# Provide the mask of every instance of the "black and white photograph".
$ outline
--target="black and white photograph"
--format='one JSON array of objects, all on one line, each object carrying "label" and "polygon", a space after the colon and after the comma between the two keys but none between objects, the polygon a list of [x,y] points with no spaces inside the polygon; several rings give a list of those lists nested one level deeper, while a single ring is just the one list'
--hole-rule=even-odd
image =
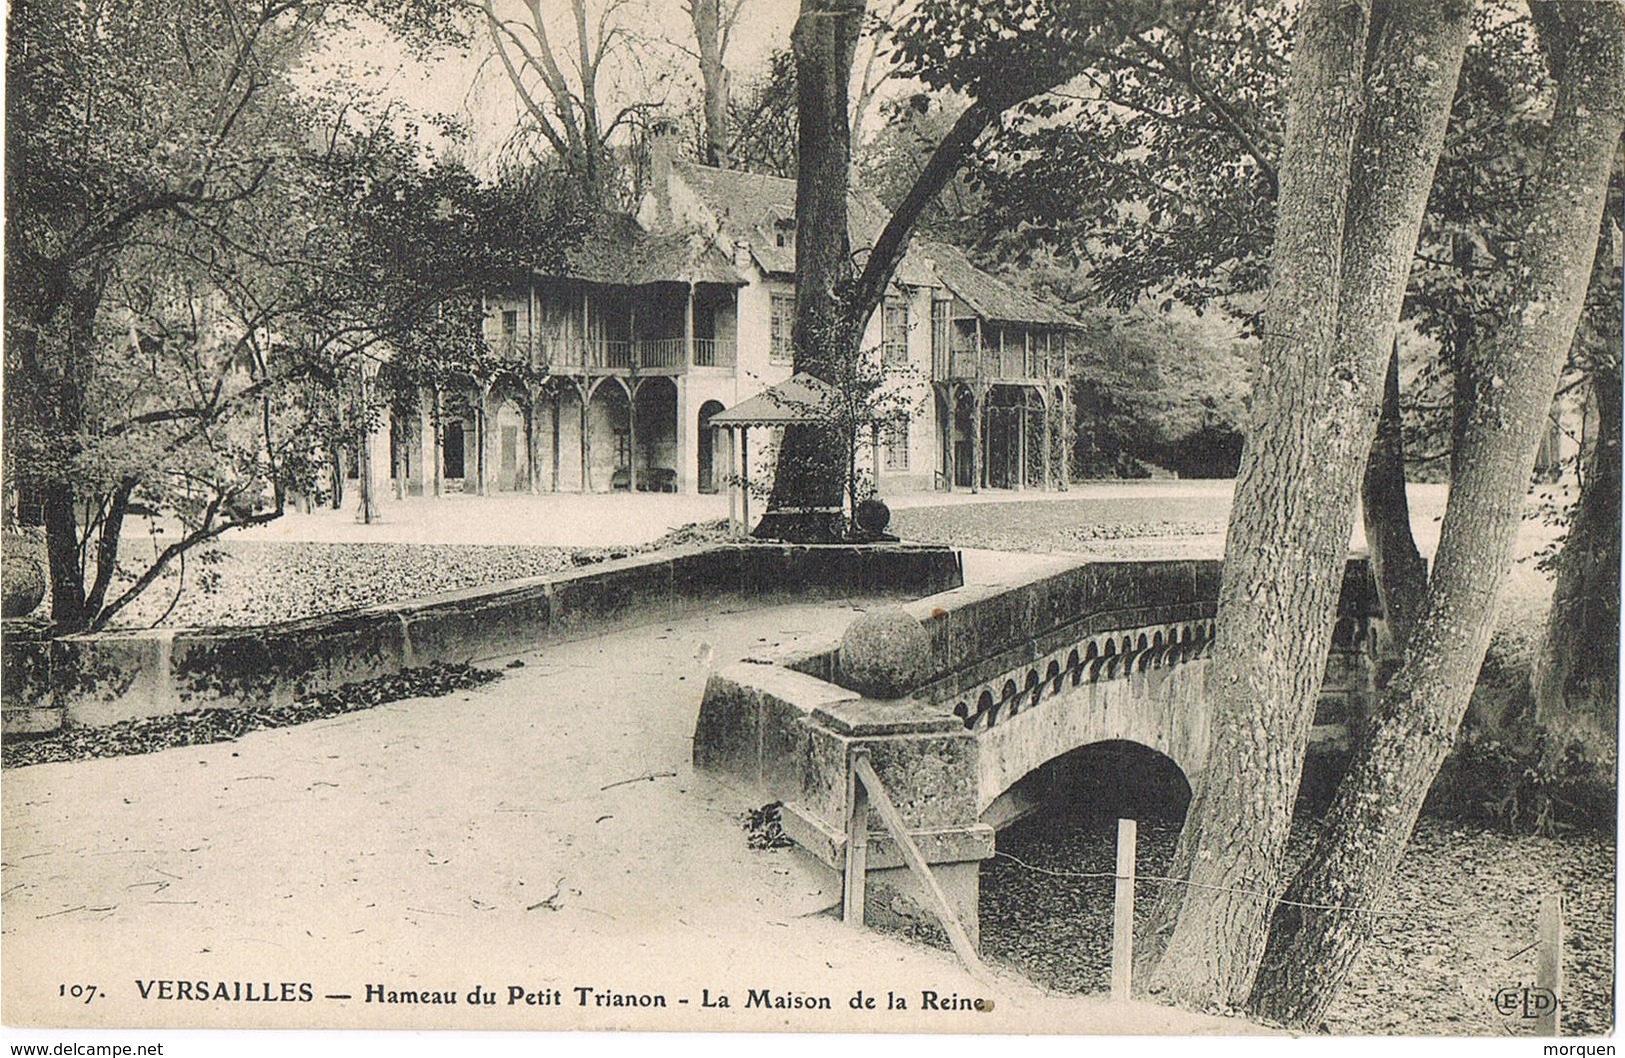
[{"label": "black and white photograph", "polygon": [[348,1053],[408,1032],[419,1046],[535,1054],[551,1033],[726,1034],[1179,1037],[1180,1047],[1421,1037],[1530,1055],[1614,1053],[1619,755],[1625,0],[10,0],[6,17],[0,707],[0,1036],[13,1054]]}]

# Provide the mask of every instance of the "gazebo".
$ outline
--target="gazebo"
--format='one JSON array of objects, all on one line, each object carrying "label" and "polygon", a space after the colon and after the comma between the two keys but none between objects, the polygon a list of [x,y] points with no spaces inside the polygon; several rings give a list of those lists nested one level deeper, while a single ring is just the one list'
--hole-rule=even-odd
[{"label": "gazebo", "polygon": [[[753,427],[778,428],[793,424],[829,421],[838,416],[839,396],[832,385],[806,372],[800,372],[757,395],[711,417],[710,426],[725,430],[728,437],[728,481],[730,529],[742,536],[750,531],[750,503],[749,429]],[[879,422],[874,427],[876,485],[879,472]]]}]

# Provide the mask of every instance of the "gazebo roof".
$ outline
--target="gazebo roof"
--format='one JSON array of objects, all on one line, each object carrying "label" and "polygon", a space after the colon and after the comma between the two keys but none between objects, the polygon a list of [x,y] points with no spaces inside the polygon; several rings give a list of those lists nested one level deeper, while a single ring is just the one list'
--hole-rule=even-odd
[{"label": "gazebo roof", "polygon": [[806,372],[800,372],[757,395],[711,417],[709,423],[715,426],[773,426],[825,420],[834,412],[836,401],[835,389],[828,383]]}]

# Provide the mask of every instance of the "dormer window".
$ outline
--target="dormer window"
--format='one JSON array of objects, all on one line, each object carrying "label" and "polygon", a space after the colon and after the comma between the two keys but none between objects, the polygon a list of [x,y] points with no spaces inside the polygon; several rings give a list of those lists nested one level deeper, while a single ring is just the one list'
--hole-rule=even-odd
[{"label": "dormer window", "polygon": [[774,221],[774,239],[776,247],[794,250],[795,244],[795,230],[796,224],[795,219],[791,217]]}]

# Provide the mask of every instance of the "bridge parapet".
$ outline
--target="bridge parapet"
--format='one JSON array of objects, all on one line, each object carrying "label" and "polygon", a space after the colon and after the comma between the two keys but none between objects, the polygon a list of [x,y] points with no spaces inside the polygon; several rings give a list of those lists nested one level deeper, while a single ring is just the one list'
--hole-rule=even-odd
[{"label": "bridge parapet", "polygon": [[[784,802],[783,824],[790,837],[837,873],[844,867],[853,749],[862,744],[968,931],[975,937],[978,861],[993,855],[993,826],[1019,815],[1007,796],[1022,777],[1075,747],[1124,738],[1156,749],[1180,764],[1194,788],[1204,767],[1210,728],[1203,685],[1213,645],[1220,567],[1218,561],[1089,562],[1001,586],[961,587],[904,605],[925,627],[931,652],[925,680],[906,698],[882,703],[843,688],[838,639],[803,645],[726,668],[713,676],[704,695],[694,746],[695,764],[748,781],[766,796]],[[1364,558],[1350,561],[1345,578],[1317,733],[1322,740],[1340,741],[1371,707],[1379,608]],[[870,836],[870,919],[915,918],[921,905],[899,855],[881,833]]]}]

